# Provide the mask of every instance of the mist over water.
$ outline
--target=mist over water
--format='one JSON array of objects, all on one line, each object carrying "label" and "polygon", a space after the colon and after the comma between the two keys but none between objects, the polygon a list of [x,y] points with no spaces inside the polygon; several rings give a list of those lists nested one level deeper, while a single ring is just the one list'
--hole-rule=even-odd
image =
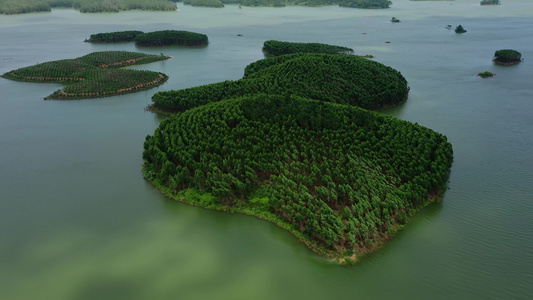
[{"label": "mist over water", "polygon": [[[82,14],[72,9],[55,9],[51,12],[0,17],[0,73],[46,61],[77,57],[96,51],[121,50],[170,55],[174,59],[134,67],[166,73],[171,78],[160,87],[138,93],[107,98],[73,101],[46,101],[42,100],[62,85],[15,82],[0,77],[0,299],[408,299],[528,299],[533,293],[533,230],[531,223],[533,212],[533,88],[531,84],[533,44],[533,2],[502,0],[502,6],[481,7],[478,0],[434,1],[396,0],[389,10],[366,10],[332,7],[241,8],[231,5],[221,9],[196,8],[180,4],[177,12],[121,12],[117,14]],[[372,54],[375,60],[403,72],[411,88],[408,102],[385,113],[422,125],[446,135],[455,148],[449,188],[442,203],[424,208],[404,229],[378,251],[362,259],[355,267],[341,267],[310,252],[288,233],[267,222],[249,216],[225,214],[169,201],[141,177],[142,147],[145,136],[153,133],[163,118],[144,110],[155,92],[242,78],[245,65],[264,57],[261,48],[266,39],[301,42],[317,42],[352,47],[358,55]],[[188,30],[207,34],[211,43],[206,48],[142,48],[130,43],[108,45],[83,43],[90,34],[123,30],[155,31],[165,29]],[[509,48],[521,51],[525,61],[509,68],[492,64],[494,51]],[[468,32],[460,35],[443,27],[462,25]],[[483,80],[475,74],[487,70],[497,75]],[[401,23],[390,23],[391,16],[400,19]]]}]

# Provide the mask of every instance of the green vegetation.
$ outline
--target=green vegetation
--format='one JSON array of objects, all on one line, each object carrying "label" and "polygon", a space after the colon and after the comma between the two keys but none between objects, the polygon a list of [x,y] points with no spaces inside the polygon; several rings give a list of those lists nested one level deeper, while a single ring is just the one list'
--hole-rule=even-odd
[{"label": "green vegetation", "polygon": [[339,6],[348,7],[371,9],[382,8],[389,8],[392,3],[391,1],[387,0],[348,0],[342,1],[339,4]]},{"label": "green vegetation", "polygon": [[468,32],[461,26],[463,25],[459,25],[455,28],[455,32],[458,33],[463,33]]},{"label": "green vegetation", "polygon": [[219,0],[184,0],[183,4],[194,6],[202,7],[206,7],[223,8],[224,6],[224,4]]},{"label": "green vegetation", "polygon": [[43,11],[51,11],[51,7],[72,7],[85,13],[108,12],[117,12],[127,10],[133,10],[137,9],[142,10],[167,11],[176,10],[177,8],[175,1],[163,0],[0,0],[0,14],[16,14]]},{"label": "green vegetation", "polygon": [[494,75],[494,74],[488,71],[484,71],[486,72],[484,72],[476,74],[480,77],[485,78],[493,77]]},{"label": "green vegetation", "polygon": [[495,52],[493,60],[495,63],[505,65],[511,65],[520,63],[522,61],[522,57],[521,53],[515,50],[509,49],[503,49]]},{"label": "green vegetation", "polygon": [[168,59],[170,57],[123,51],[106,51],[104,52],[95,52],[76,59],[70,59],[47,62],[7,72],[2,77],[13,80],[33,82],[61,82],[67,85],[64,89],[55,92],[44,99],[81,99],[112,96],[121,94],[130,93],[151,88],[160,85],[169,78],[164,74],[156,72],[125,69],[117,69],[122,67],[139,64],[144,64]]},{"label": "green vegetation", "polygon": [[500,0],[482,0],[480,3],[480,5],[497,5],[501,4]]},{"label": "green vegetation", "polygon": [[[26,13],[40,11],[51,11],[51,7],[72,7],[86,13],[107,12],[116,12],[133,9],[162,11],[177,10],[176,1],[162,0],[0,0],[0,13],[7,14],[13,14]],[[387,8],[393,3],[388,0],[184,0],[184,4],[195,6],[212,7],[224,7],[224,4],[236,4],[247,6],[284,7],[288,5],[316,6],[335,5],[357,8]]]},{"label": "green vegetation", "polygon": [[173,45],[182,46],[204,46],[208,44],[208,38],[205,34],[201,34],[187,31],[167,30],[158,31],[147,33],[137,35],[135,39],[136,45],[141,46],[145,46],[156,47]]},{"label": "green vegetation", "polygon": [[402,103],[407,99],[409,88],[407,82],[400,72],[377,62],[351,55],[325,54],[309,54],[292,54],[269,58],[257,61],[247,66],[242,79],[235,81],[227,81],[175,91],[157,92],[152,99],[153,103],[152,109],[174,112],[180,112],[209,103],[242,96],[260,93],[273,94],[289,94],[323,101],[356,106],[368,109],[377,109]]},{"label": "green vegetation", "polygon": [[287,54],[300,53],[319,53],[342,54],[353,54],[353,49],[346,47],[325,44],[319,43],[305,43],[285,42],[273,40],[264,41],[263,50],[267,55],[274,56],[278,56]]},{"label": "green vegetation", "polygon": [[101,33],[96,34],[92,34],[89,39],[86,39],[85,42],[100,43],[109,43],[126,42],[133,41],[137,35],[142,34],[142,31],[121,31],[117,32]]},{"label": "green vegetation", "polygon": [[144,176],[167,195],[192,204],[226,211],[247,213],[269,220],[290,231],[317,253],[347,262],[354,262],[357,255],[373,250],[393,233],[423,206],[432,201],[437,201],[445,190],[452,159],[452,147],[445,137],[427,128],[378,113],[351,106],[306,99],[291,95],[256,94],[249,96],[212,103],[189,110],[163,121],[153,135],[146,138],[143,155],[145,162],[143,169]]}]

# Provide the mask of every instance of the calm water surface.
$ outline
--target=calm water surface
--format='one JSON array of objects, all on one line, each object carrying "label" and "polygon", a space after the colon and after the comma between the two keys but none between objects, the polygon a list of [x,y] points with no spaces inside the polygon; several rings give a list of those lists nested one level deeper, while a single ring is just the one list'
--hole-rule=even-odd
[{"label": "calm water surface", "polygon": [[[0,299],[428,299],[531,299],[533,295],[533,70],[533,2],[525,0],[505,1],[502,6],[481,7],[478,0],[428,2],[397,0],[388,10],[363,10],[334,7],[310,8],[254,8],[231,6],[221,9],[194,8],[180,4],[177,12],[122,12],[118,14],[83,14],[66,8],[46,13],[0,17],[0,73],[46,61],[78,57],[95,51],[123,50],[170,55],[172,60],[135,67],[168,73],[170,80],[156,89],[110,98],[75,101],[46,101],[42,100],[61,85],[24,83],[0,79]],[[385,112],[444,133],[453,144],[455,158],[448,191],[442,203],[425,208],[407,227],[373,255],[365,257],[356,267],[340,267],[311,253],[280,228],[251,217],[210,211],[169,201],[141,178],[142,140],[158,126],[162,118],[144,110],[155,92],[241,78],[245,66],[263,57],[261,46],[268,39],[336,44],[354,48],[357,54],[373,54],[375,60],[400,70],[412,86],[407,104]],[[191,30],[209,35],[210,45],[204,48],[137,48],[133,44],[95,45],[82,42],[93,33],[123,30],[155,31],[165,29]],[[504,68],[490,62],[494,51],[507,48],[519,50],[526,60],[519,65]],[[459,36],[443,26],[461,24],[468,32]],[[474,74],[487,70],[497,75],[485,80]],[[397,24],[388,22],[393,16],[403,21]]]}]

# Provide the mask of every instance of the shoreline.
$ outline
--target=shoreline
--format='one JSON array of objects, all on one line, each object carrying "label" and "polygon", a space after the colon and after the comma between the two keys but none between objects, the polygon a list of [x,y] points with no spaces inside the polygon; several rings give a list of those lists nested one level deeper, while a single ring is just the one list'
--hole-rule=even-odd
[{"label": "shoreline", "polygon": [[[209,195],[193,189],[188,189],[180,191],[176,194],[168,188],[157,183],[151,179],[144,164],[143,163],[142,170],[143,178],[159,191],[164,196],[175,201],[189,205],[232,214],[237,213],[243,214],[267,221],[289,232],[301,243],[314,253],[326,259],[331,259],[337,264],[343,266],[348,266],[355,265],[361,258],[374,252],[384,245],[408,224],[409,219],[414,217],[421,210],[430,205],[442,202],[443,195],[432,194],[418,207],[410,210],[406,223],[401,224],[397,222],[392,229],[386,234],[378,239],[369,247],[353,249],[353,255],[344,255],[341,253],[325,249],[305,236],[304,234],[296,229],[291,225],[286,223],[274,214],[266,211],[258,211],[251,207],[230,207],[218,204],[205,205],[202,201],[197,201],[198,196]],[[194,191],[198,194],[188,195]]]}]

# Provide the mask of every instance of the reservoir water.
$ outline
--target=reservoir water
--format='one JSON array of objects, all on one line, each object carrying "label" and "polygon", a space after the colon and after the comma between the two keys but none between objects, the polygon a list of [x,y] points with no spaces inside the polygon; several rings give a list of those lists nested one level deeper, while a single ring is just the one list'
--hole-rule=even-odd
[{"label": "reservoir water", "polygon": [[[81,56],[96,51],[123,50],[170,55],[172,60],[134,67],[168,73],[170,80],[158,88],[124,96],[76,101],[46,101],[42,99],[62,86],[55,84],[26,83],[0,79],[0,299],[424,299],[531,299],[533,295],[533,106],[533,2],[528,0],[502,0],[503,5],[481,7],[478,0],[432,1],[394,0],[390,10],[367,10],[332,7],[241,8],[229,5],[222,9],[196,8],[178,3],[178,12],[121,12],[117,14],[83,14],[71,9],[55,9],[51,12],[0,17],[0,73],[42,62]],[[387,244],[352,267],[341,267],[312,253],[281,228],[252,217],[209,211],[168,200],[141,177],[143,138],[153,132],[163,118],[144,109],[155,92],[241,78],[245,65],[263,58],[262,43],[267,39],[335,44],[353,48],[358,55],[372,54],[375,60],[403,72],[411,88],[407,103],[384,113],[428,127],[446,135],[455,149],[449,188],[442,203],[425,208]],[[83,43],[90,34],[123,30],[153,31],[166,29],[187,30],[207,34],[211,43],[206,48],[139,48],[130,43],[108,45]],[[519,50],[525,59],[520,65],[505,67],[492,64],[492,56],[499,49]],[[468,33],[456,34],[444,26],[463,26]],[[486,79],[475,76],[484,70],[497,74]],[[402,22],[388,22],[394,16]]]}]

